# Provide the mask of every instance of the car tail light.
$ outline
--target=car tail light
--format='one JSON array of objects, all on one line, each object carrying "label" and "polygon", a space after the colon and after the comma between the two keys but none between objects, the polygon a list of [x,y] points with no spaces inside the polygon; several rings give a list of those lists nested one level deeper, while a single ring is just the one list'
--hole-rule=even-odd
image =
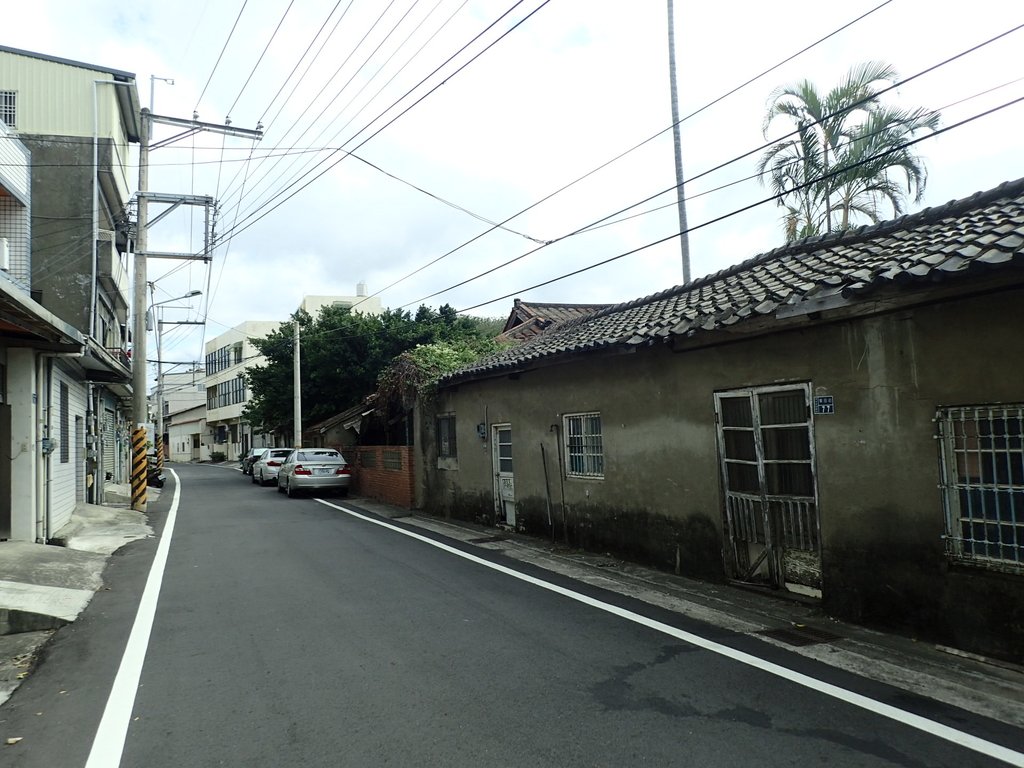
[{"label": "car tail light", "polygon": [[343,465],[336,470],[336,475],[350,475],[351,471],[348,465]]},{"label": "car tail light", "polygon": [[301,465],[296,465],[294,469],[294,475],[312,475],[311,470],[305,468]]},{"label": "car tail light", "polygon": [[267,466],[270,467],[277,467],[281,466],[281,462],[272,460],[267,462]]}]

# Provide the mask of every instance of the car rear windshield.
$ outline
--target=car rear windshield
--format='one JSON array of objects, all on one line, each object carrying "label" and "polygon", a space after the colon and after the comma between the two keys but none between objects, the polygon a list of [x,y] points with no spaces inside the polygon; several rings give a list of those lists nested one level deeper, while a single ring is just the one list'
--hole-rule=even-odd
[{"label": "car rear windshield", "polygon": [[282,458],[288,455],[292,451],[289,449],[284,449],[282,450],[274,450],[269,453],[269,456],[275,458]]},{"label": "car rear windshield", "polygon": [[342,457],[337,451],[329,450],[323,451],[304,451],[299,453],[298,458],[299,461],[329,461],[340,460]]}]

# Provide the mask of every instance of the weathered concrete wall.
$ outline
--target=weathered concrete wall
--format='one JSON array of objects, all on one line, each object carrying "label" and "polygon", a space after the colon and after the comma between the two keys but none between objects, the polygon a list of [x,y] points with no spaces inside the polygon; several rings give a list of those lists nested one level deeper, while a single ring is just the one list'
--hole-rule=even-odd
[{"label": "weathered concrete wall", "polygon": [[32,289],[41,292],[41,304],[62,319],[84,332],[89,333],[93,285],[92,242],[93,182],[92,142],[22,136],[22,140],[30,149],[32,156]]},{"label": "weathered concrete wall", "polygon": [[[561,534],[563,510],[570,541],[690,575],[723,577],[723,511],[713,393],[750,386],[810,382],[812,395],[833,395],[836,413],[813,419],[822,539],[823,601],[827,609],[847,619],[895,627],[975,651],[1018,658],[1024,645],[1024,575],[999,574],[948,561],[943,548],[944,526],[934,419],[938,406],[1024,401],[1024,355],[1017,354],[1024,322],[1024,290],[1018,289],[691,350],[645,349],[631,355],[589,358],[504,378],[458,385],[441,393],[435,410],[457,414],[458,462],[439,470],[430,415],[425,412],[422,441],[424,506],[429,512],[494,521],[491,445],[477,436],[477,423],[512,425],[518,526],[546,533],[549,498],[556,533]],[[561,414],[587,411],[601,412],[605,467],[603,480],[568,479],[558,461]],[[549,481],[546,489],[540,445],[547,455]]]}]

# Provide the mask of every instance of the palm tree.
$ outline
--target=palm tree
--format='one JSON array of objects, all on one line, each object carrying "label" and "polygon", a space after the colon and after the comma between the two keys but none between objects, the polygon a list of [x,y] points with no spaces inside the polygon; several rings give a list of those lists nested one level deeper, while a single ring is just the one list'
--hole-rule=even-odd
[{"label": "palm tree", "polygon": [[[776,118],[785,117],[795,124],[795,132],[766,150],[758,164],[758,174],[779,198],[779,205],[786,208],[785,224],[787,240],[849,228],[852,215],[862,215],[875,222],[880,219],[879,201],[890,202],[896,215],[902,212],[906,194],[912,194],[915,201],[920,200],[927,177],[923,162],[905,143],[919,131],[937,129],[939,114],[925,109],[903,110],[886,107],[877,100],[881,87],[898,79],[891,65],[870,61],[851,69],[841,83],[824,95],[808,80],[780,88],[771,94],[763,128],[765,135]],[[906,191],[890,177],[893,171],[904,174],[907,184]]]}]

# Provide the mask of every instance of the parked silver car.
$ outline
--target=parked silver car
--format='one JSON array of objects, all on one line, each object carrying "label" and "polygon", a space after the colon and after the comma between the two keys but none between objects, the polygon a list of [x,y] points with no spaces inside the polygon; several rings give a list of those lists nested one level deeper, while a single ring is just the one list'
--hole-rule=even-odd
[{"label": "parked silver car", "polygon": [[240,461],[240,467],[243,475],[252,474],[252,467],[262,454],[266,452],[268,449],[264,447],[252,448],[247,451]]},{"label": "parked silver car", "polygon": [[266,450],[252,466],[252,482],[262,486],[276,482],[280,468],[284,461],[291,452],[291,448],[272,448]]},{"label": "parked silver car", "polygon": [[326,448],[300,448],[291,451],[280,468],[277,480],[278,490],[293,498],[301,491],[335,491],[342,495],[347,495],[351,478],[351,470],[344,458],[338,451]]}]

